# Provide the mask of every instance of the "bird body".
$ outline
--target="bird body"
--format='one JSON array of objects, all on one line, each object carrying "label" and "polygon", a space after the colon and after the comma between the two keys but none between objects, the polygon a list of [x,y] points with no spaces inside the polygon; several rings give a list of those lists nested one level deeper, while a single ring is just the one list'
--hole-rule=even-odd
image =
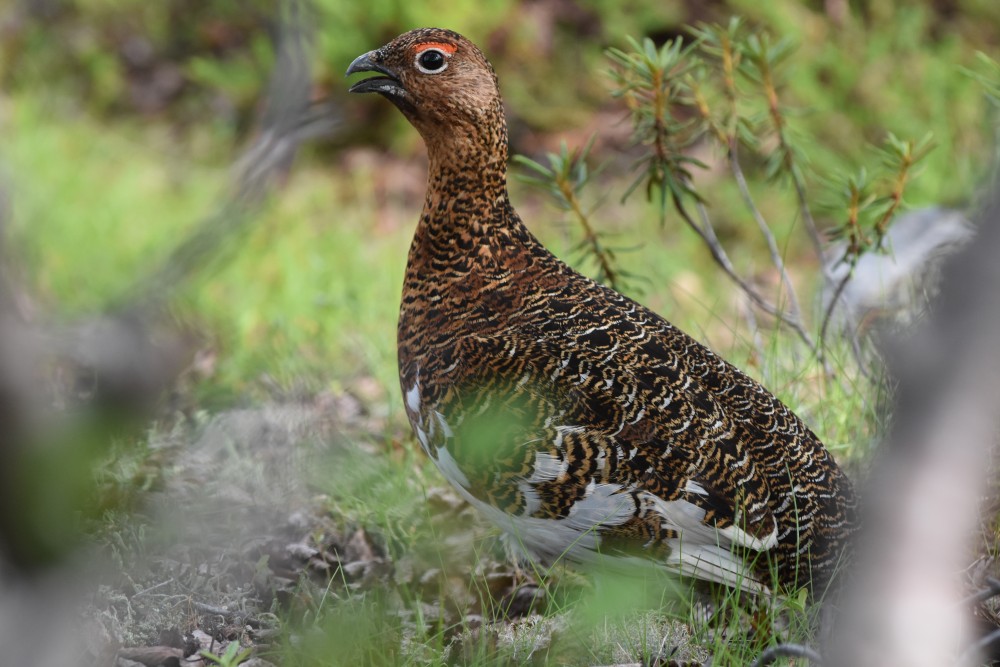
[{"label": "bird body", "polygon": [[376,92],[393,102],[422,134],[429,154],[429,189],[409,253],[398,326],[399,370],[406,413],[422,447],[461,494],[506,533],[508,544],[525,556],[544,562],[647,559],[689,576],[756,591],[766,588],[773,570],[783,587],[824,584],[833,573],[855,521],[852,485],[814,434],[786,407],[759,384],[642,305],[579,274],[548,251],[527,229],[510,203],[506,186],[507,127],[494,71],[478,48],[456,33],[438,29],[414,30],[355,60],[347,72],[374,71],[383,75],[357,82],[351,92]]}]

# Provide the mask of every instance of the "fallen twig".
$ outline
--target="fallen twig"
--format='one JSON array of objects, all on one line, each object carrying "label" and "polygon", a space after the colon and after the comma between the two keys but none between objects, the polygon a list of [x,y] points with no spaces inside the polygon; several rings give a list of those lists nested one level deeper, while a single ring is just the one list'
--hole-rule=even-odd
[{"label": "fallen twig", "polygon": [[962,601],[962,605],[967,606],[978,605],[993,597],[1000,595],[1000,580],[987,576],[985,580],[987,587],[969,596]]},{"label": "fallen twig", "polygon": [[817,665],[822,665],[822,658],[819,653],[807,646],[803,645],[789,643],[771,647],[765,650],[751,665],[751,667],[763,667],[772,663],[780,657],[804,658]]},{"label": "fallen twig", "polygon": [[971,645],[960,657],[957,664],[962,665],[969,665],[974,664],[974,661],[985,652],[985,650],[994,644],[1000,642],[1000,628],[982,637]]}]

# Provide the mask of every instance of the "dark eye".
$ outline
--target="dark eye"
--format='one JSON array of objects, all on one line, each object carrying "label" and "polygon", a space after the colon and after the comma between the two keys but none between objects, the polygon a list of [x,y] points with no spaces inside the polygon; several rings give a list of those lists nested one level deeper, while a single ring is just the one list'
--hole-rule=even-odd
[{"label": "dark eye", "polygon": [[416,61],[417,66],[420,71],[429,74],[438,73],[447,67],[446,57],[439,49],[426,49],[419,54]]}]

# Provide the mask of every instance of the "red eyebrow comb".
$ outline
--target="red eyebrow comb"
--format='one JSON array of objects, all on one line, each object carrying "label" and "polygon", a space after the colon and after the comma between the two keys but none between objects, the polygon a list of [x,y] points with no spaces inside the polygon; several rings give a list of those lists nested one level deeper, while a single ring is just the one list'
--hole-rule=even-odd
[{"label": "red eyebrow comb", "polygon": [[457,46],[449,43],[431,42],[427,42],[416,45],[415,49],[418,54],[428,49],[438,49],[450,55],[454,53],[457,49]]}]

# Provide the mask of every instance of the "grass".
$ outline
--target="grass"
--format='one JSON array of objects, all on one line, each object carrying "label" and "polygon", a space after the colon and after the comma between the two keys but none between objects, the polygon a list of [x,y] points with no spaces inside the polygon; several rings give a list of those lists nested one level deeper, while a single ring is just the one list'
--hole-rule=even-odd
[{"label": "grass", "polygon": [[[648,580],[563,568],[512,576],[515,586],[535,582],[534,615],[511,623],[505,619],[517,599],[494,591],[504,556],[493,531],[447,496],[444,480],[415,444],[403,419],[395,363],[395,322],[405,257],[420,204],[382,157],[364,160],[306,154],[245,236],[230,238],[230,261],[186,284],[169,304],[177,318],[196,327],[214,365],[194,386],[194,417],[164,420],[126,442],[90,443],[52,470],[39,466],[37,489],[70,488],[74,501],[88,495],[87,456],[99,460],[92,506],[80,513],[120,573],[132,562],[157,558],[179,538],[158,529],[143,503],[176,480],[178,464],[220,410],[302,396],[364,394],[364,411],[378,417],[379,431],[328,436],[318,444],[323,456],[309,465],[309,489],[341,533],[362,530],[395,567],[387,578],[367,587],[340,571],[318,583],[302,578],[284,606],[275,605],[282,633],[272,656],[281,665],[570,664],[647,663],[655,656],[700,660],[711,654],[715,665],[747,665],[762,649],[739,630],[711,628],[684,603],[692,594],[661,578]],[[100,309],[146,274],[197,221],[213,213],[224,195],[234,154],[232,131],[219,125],[178,133],[164,122],[90,118],[55,89],[20,89],[4,99],[0,148],[14,203],[9,252],[44,315],[62,319]],[[925,6],[873,8],[866,20],[837,31],[803,4],[738,2],[748,15],[798,39],[802,51],[789,73],[789,102],[803,110],[792,122],[820,138],[808,146],[815,175],[828,174],[865,155],[862,139],[878,143],[887,129],[916,138],[933,128],[940,148],[931,155],[910,203],[965,201],[972,190],[988,144],[977,93],[956,65],[971,63],[971,51],[956,32],[943,31],[929,43],[935,18]],[[676,225],[662,225],[637,196],[624,207],[616,202],[625,178],[603,177],[584,203],[619,245],[635,249],[620,254],[635,275],[629,293],[760,379],[812,427],[841,461],[863,467],[884,420],[870,385],[849,372],[850,354],[839,348],[830,356],[846,370],[830,383],[785,334],[762,329],[760,346],[753,343],[741,303],[692,234]],[[505,88],[524,118],[559,126],[581,107],[565,90],[603,88],[592,80],[544,76],[544,97],[520,74],[538,61],[534,48],[507,50]],[[740,267],[753,275],[762,247],[742,209],[737,190],[712,171],[698,174],[698,187],[712,193],[712,213],[723,241]],[[789,189],[756,178],[750,189],[780,238],[797,283],[808,285],[816,267],[807,261]],[[592,276],[594,264],[573,254],[579,233],[548,203],[515,183],[514,201],[531,227],[551,249]],[[275,463],[233,441],[200,479],[210,492],[225,492],[234,483],[253,493]],[[795,595],[778,603],[785,628],[779,639],[810,643],[814,608]],[[193,573],[187,595],[195,599],[209,587],[224,589],[237,606],[245,600],[226,577],[232,552],[222,550],[219,577]],[[45,541],[69,532],[64,505],[42,505]],[[733,591],[716,603],[721,613],[739,620],[745,600]],[[394,146],[414,146],[412,132],[396,119]],[[563,66],[578,52],[555,48],[552,62]],[[235,662],[236,643],[218,652],[219,662]],[[225,85],[230,72],[220,64],[216,77]]]},{"label": "grass", "polygon": [[[456,525],[441,526],[430,507],[443,480],[406,434],[396,380],[394,326],[405,257],[420,201],[378,200],[384,176],[377,165],[348,171],[337,159],[302,163],[245,236],[232,239],[232,259],[216,271],[197,276],[171,304],[179,317],[210,333],[205,343],[218,358],[214,374],[196,387],[198,408],[211,410],[268,399],[274,386],[337,394],[351,389],[357,378],[373,378],[379,389],[369,410],[387,414],[386,432],[348,446],[312,471],[314,488],[325,494],[328,511],[344,526],[362,526],[376,538],[395,562],[415,559],[417,569],[466,572],[469,590],[453,591],[447,577],[429,584],[397,577],[390,586],[354,593],[346,580],[301,590],[298,620],[286,619],[286,631],[297,639],[280,651],[282,665],[347,664],[436,664],[450,659],[466,664],[562,664],[640,661],[672,651],[699,659],[711,652],[718,664],[745,664],[760,648],[692,623],[671,586],[597,574],[590,582],[569,569],[533,573],[543,593],[539,616],[512,624],[503,622],[505,601],[491,599],[484,570],[504,560],[492,533],[470,516],[458,523],[465,537],[456,541]],[[11,234],[21,272],[47,308],[65,317],[103,307],[148,271],[196,221],[212,213],[225,190],[231,150],[212,138],[190,136],[179,142],[156,129],[123,124],[110,134],[104,124],[74,115],[44,96],[14,96],[0,149],[10,165],[16,209]],[[704,252],[691,235],[661,225],[640,201],[623,208],[607,203],[601,210],[621,237],[647,240],[627,257],[633,272],[645,278],[632,294],[759,376],[821,433],[839,455],[852,458],[871,436],[864,388],[820,382],[818,370],[787,354],[784,335],[768,335],[764,351],[754,350],[729,285],[707,267]],[[97,506],[106,512],[103,531],[122,563],[163,545],[125,511],[137,506],[170,466],[161,448],[121,446],[104,459]],[[560,223],[560,214],[524,190],[513,194],[532,229],[559,254],[574,262],[575,230]],[[483,600],[483,626],[449,610],[463,594]],[[808,638],[805,609],[791,611],[794,638]],[[735,616],[740,601],[732,597],[722,603]],[[678,618],[703,631],[691,638]]]}]

